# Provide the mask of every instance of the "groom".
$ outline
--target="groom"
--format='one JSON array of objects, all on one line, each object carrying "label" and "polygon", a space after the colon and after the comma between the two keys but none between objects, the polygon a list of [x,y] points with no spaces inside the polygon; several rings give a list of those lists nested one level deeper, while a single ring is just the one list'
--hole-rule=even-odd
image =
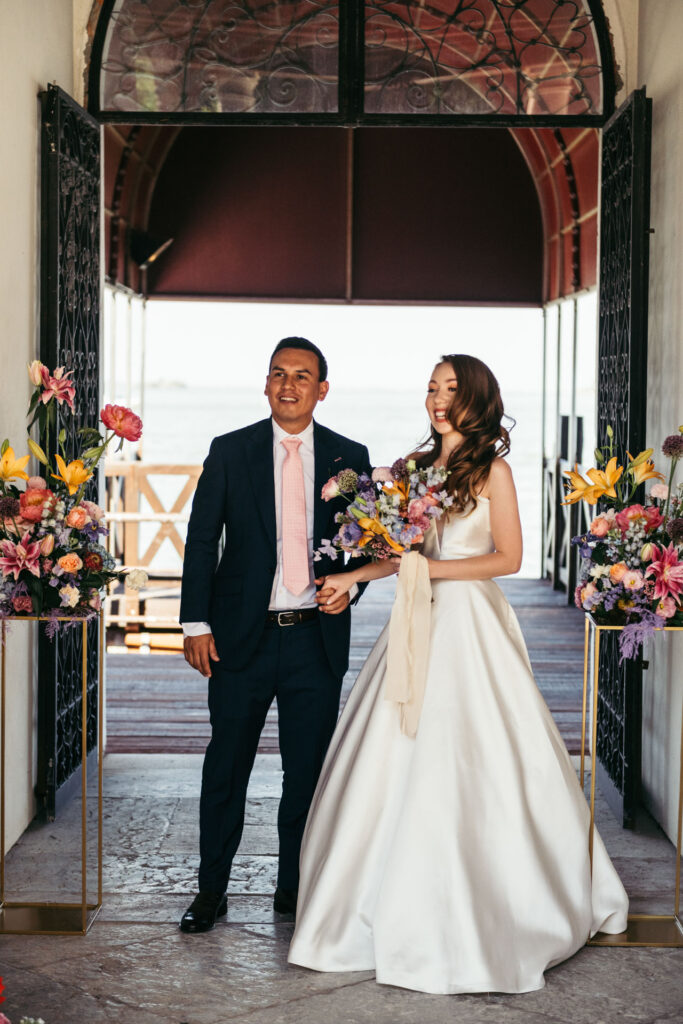
[{"label": "groom", "polygon": [[[273,417],[213,439],[195,494],[187,534],[180,609],[186,661],[209,679],[209,704],[212,734],[204,759],[200,807],[200,847],[199,892],[179,923],[182,932],[206,932],[227,909],[226,891],[233,859],[242,835],[247,787],[265,717],[274,697],[277,701],[284,788],[278,812],[279,862],[274,910],[292,914],[296,909],[299,851],[308,810],[337,717],[342,680],[348,665],[350,627],[349,594],[327,605],[331,592],[316,589],[314,575],[324,576],[335,564],[323,557],[313,569],[313,551],[336,531],[334,516],[344,501],[323,502],[320,491],[328,478],[346,467],[370,473],[368,449],[312,421],[313,410],[328,395],[327,362],[318,348],[307,339],[292,337],[279,342],[272,355],[265,390]],[[222,531],[226,544],[219,558]]]}]

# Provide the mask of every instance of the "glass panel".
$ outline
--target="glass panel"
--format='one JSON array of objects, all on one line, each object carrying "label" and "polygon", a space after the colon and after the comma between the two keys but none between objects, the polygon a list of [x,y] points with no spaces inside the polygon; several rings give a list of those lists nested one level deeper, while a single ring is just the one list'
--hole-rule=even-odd
[{"label": "glass panel", "polygon": [[582,423],[582,450],[578,452],[581,463],[586,466],[594,466],[593,455],[597,442],[596,431],[596,388],[597,366],[597,292],[593,291],[577,298],[577,357],[576,412]]},{"label": "glass panel", "polygon": [[365,111],[371,113],[418,114],[598,114],[602,112],[602,80],[598,40],[586,0],[433,0],[428,6],[422,0],[367,0],[365,7]]},{"label": "glass panel", "polygon": [[339,3],[326,0],[172,0],[117,0],[109,23],[102,60],[101,110],[137,112],[324,113],[337,111]]}]

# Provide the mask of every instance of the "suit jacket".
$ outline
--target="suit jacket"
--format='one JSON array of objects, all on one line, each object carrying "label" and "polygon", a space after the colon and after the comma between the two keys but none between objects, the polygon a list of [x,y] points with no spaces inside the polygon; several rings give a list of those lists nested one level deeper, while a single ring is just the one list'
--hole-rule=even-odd
[{"label": "suit jacket", "polygon": [[[222,665],[238,670],[245,667],[255,651],[265,625],[276,568],[276,525],[274,483],[272,422],[270,418],[213,439],[194,496],[187,535],[182,583],[180,621],[207,621],[211,627]],[[371,473],[367,447],[314,423],[314,452],[315,462],[314,549],[337,532],[334,516],[346,504],[343,498],[324,503],[320,495],[324,482],[344,468]],[[348,667],[350,609],[338,615],[319,615],[324,645],[332,670],[341,677]],[[343,561],[324,557],[315,564],[317,576],[344,570]],[[225,547],[218,561],[219,543],[225,527]]]}]

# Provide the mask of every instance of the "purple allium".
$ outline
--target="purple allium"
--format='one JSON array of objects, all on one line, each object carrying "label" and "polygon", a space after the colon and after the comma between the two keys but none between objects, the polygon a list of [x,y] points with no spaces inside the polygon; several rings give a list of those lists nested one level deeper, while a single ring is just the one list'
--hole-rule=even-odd
[{"label": "purple allium", "polygon": [[672,458],[679,458],[683,456],[683,434],[679,433],[677,434],[673,434],[666,437],[662,445],[662,451],[665,456]]},{"label": "purple allium", "polygon": [[683,541],[683,517],[676,517],[669,520],[666,526],[666,531],[671,539],[675,543],[679,543]]},{"label": "purple allium", "polygon": [[391,469],[392,476],[397,480],[405,478],[408,474],[406,462],[405,458],[399,458],[392,464]]},{"label": "purple allium", "polygon": [[340,472],[337,477],[337,482],[341,492],[348,492],[354,490],[359,478],[357,473],[351,469],[345,469]]},{"label": "purple allium", "polygon": [[0,518],[10,518],[18,516],[20,511],[20,503],[19,499],[9,496],[2,496],[0,499]]}]

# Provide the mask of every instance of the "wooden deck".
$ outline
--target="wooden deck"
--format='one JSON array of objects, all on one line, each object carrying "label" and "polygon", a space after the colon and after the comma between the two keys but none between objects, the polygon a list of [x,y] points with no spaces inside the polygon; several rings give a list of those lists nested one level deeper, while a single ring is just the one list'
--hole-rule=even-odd
[{"label": "wooden deck", "polygon": [[[107,751],[111,753],[201,753],[205,749],[210,733],[206,700],[206,682],[186,664],[181,655],[110,653],[107,657]],[[582,614],[573,607],[567,607],[564,595],[553,591],[545,580],[501,580],[502,586],[517,613],[528,647],[537,682],[553,714],[570,753],[579,753],[580,743],[584,627]],[[373,584],[354,612],[349,672],[345,679],[342,697],[344,703],[359,670],[390,612],[394,586],[392,580]],[[272,706],[258,747],[261,752],[277,752],[277,711]]]}]

